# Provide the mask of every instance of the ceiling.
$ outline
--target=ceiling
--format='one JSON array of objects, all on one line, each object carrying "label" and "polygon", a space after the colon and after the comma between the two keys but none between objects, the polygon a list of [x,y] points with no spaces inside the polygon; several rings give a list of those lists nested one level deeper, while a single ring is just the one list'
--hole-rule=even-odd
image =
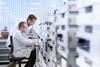
[{"label": "ceiling", "polygon": [[55,9],[56,9],[59,4],[59,2],[60,4],[62,0],[0,0],[0,30],[5,27],[11,28],[20,20],[25,20],[30,13],[31,15],[31,13],[36,15],[39,19],[42,19],[40,21],[44,20],[46,15],[47,15],[47,13]]}]

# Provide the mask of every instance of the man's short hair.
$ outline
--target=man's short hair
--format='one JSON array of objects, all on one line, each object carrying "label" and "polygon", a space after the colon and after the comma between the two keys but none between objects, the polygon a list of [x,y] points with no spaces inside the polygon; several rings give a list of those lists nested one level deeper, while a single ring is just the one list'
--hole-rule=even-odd
[{"label": "man's short hair", "polygon": [[19,29],[25,24],[27,24],[23,21],[21,21],[18,25],[18,29]]},{"label": "man's short hair", "polygon": [[29,20],[33,20],[33,19],[37,20],[37,17],[35,16],[36,15],[30,14],[27,19],[27,22]]}]

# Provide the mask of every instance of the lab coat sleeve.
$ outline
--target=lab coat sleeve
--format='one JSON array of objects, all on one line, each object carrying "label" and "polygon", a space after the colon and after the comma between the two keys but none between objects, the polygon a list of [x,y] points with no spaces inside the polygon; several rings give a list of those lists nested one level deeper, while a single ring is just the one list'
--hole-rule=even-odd
[{"label": "lab coat sleeve", "polygon": [[33,41],[30,39],[25,38],[20,32],[15,32],[13,36],[13,38],[15,38],[17,40],[21,43],[27,46],[28,45],[34,45],[35,44],[34,41]]}]

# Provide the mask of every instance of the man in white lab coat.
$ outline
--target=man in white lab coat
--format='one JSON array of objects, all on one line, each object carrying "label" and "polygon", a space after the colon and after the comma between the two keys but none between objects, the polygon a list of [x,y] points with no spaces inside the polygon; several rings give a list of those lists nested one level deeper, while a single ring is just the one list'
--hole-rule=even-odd
[{"label": "man in white lab coat", "polygon": [[[27,34],[33,33],[31,34],[37,34],[33,26],[37,19],[36,16],[35,16],[32,14],[30,14],[27,19],[27,25],[28,27]],[[33,67],[35,63],[36,57],[36,49],[35,49],[31,51],[31,54],[27,63],[25,66],[26,67]]]},{"label": "man in white lab coat", "polygon": [[34,50],[36,49],[32,50],[32,45],[36,45],[34,41],[35,40],[29,39],[26,35],[26,33],[27,27],[25,22],[20,22],[18,26],[18,30],[15,31],[13,35],[13,39],[14,51],[13,53],[15,57],[25,57],[29,58],[27,64],[26,63],[25,67],[33,67],[34,63],[35,65],[36,55],[36,50]]},{"label": "man in white lab coat", "polygon": [[32,14],[30,14],[27,19],[27,23],[28,29],[27,30],[27,34],[31,34],[38,35],[38,33],[35,27],[34,26],[37,19],[36,16],[35,16]]},{"label": "man in white lab coat", "polygon": [[18,25],[18,30],[15,31],[12,36],[13,36],[13,43],[14,49],[13,53],[15,57],[27,57],[28,58],[29,57],[32,50],[32,45],[35,45],[35,41],[31,39],[28,38],[26,34],[27,27],[26,23],[22,21],[22,23],[21,21]]}]

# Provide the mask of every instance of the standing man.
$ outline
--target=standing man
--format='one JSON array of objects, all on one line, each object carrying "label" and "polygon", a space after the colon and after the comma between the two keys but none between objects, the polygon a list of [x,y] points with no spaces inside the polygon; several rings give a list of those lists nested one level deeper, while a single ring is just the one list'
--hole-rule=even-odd
[{"label": "standing man", "polygon": [[[33,33],[31,34],[36,34],[36,32],[33,26],[37,19],[36,16],[35,16],[32,14],[30,14],[27,19],[27,27],[28,25],[27,34]],[[25,66],[26,67],[33,67],[35,63],[36,59],[36,49],[35,49],[31,51],[31,54],[29,58],[30,58]],[[35,61],[33,61],[34,59],[35,57]]]},{"label": "standing man", "polygon": [[31,33],[36,34],[37,33],[35,29],[34,30],[34,25],[37,20],[37,17],[35,15],[31,14],[30,14],[27,19],[27,24],[28,28],[27,32],[28,34]]}]

